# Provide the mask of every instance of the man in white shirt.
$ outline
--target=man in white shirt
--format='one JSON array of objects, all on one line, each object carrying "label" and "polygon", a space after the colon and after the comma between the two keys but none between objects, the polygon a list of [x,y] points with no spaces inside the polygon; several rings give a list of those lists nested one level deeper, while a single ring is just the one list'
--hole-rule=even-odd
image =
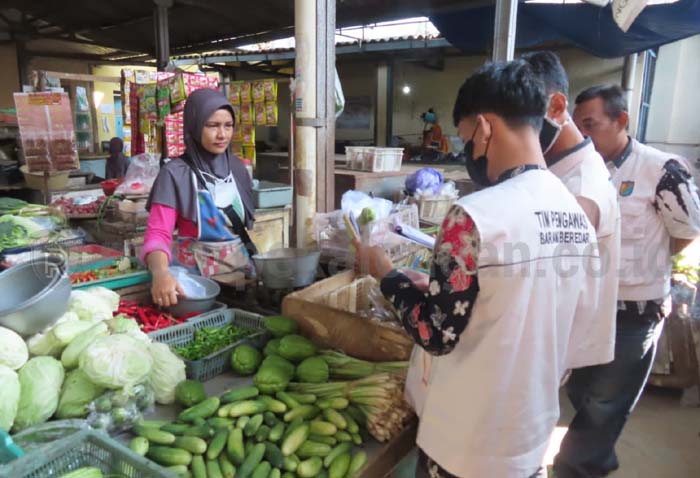
[{"label": "man in white shirt", "polygon": [[452,117],[465,144],[466,165],[472,179],[485,188],[460,199],[445,218],[436,244],[427,291],[422,290],[404,273],[394,270],[390,259],[381,247],[370,248],[356,242],[358,268],[380,279],[382,292],[395,306],[405,330],[433,359],[426,381],[417,440],[420,455],[416,478],[473,478],[477,477],[522,478],[537,476],[559,413],[559,384],[567,367],[569,343],[579,301],[586,286],[586,271],[600,267],[594,229],[580,205],[559,179],[546,169],[538,135],[547,108],[543,85],[525,61],[488,64],[466,79],[457,97]]},{"label": "man in white shirt", "polygon": [[613,448],[646,383],[653,361],[657,341],[667,314],[670,291],[671,257],[700,235],[700,201],[697,188],[688,170],[685,160],[639,143],[627,136],[628,116],[626,100],[620,86],[602,85],[587,89],[577,97],[574,120],[582,133],[591,138],[598,152],[603,156],[618,194],[621,216],[621,242],[615,358],[611,363],[584,368],[577,371],[577,380],[568,387],[575,388],[577,414],[570,426],[555,461],[556,478],[596,478],[608,475],[620,466]]}]

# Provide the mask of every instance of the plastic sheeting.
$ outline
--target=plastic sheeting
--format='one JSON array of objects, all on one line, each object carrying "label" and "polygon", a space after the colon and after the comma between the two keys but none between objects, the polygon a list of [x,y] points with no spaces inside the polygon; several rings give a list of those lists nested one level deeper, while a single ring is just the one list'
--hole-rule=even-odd
[{"label": "plastic sheeting", "polygon": [[[619,28],[612,17],[611,4],[604,8],[588,4],[535,4],[521,3],[518,7],[518,15],[516,35],[516,47],[523,48],[539,46],[554,42],[564,42],[572,44],[598,57],[614,58],[644,51],[700,33],[700,0],[681,0],[675,3],[651,6],[644,9],[626,34]],[[451,44],[466,52],[473,53],[490,51],[493,40],[495,7],[489,6],[430,16],[430,20]]]}]

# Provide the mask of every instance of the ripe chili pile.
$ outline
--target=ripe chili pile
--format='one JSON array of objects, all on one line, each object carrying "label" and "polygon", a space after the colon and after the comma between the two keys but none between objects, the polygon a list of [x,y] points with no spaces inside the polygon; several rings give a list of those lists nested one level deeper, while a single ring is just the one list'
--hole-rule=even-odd
[{"label": "ripe chili pile", "polygon": [[176,318],[170,314],[152,305],[143,305],[133,301],[122,300],[117,311],[113,315],[125,315],[134,319],[140,324],[143,332],[148,333],[185,322],[187,319],[199,314],[199,311]]}]

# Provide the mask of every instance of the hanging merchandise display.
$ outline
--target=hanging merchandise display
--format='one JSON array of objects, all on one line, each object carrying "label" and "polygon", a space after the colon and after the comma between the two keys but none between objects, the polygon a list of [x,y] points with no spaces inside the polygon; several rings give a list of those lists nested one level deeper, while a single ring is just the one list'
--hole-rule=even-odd
[{"label": "hanging merchandise display", "polygon": [[231,151],[254,163],[256,158],[255,143],[255,126],[277,127],[279,118],[279,111],[277,102],[278,96],[278,82],[274,79],[263,79],[250,82],[240,81],[231,82],[229,86],[229,100],[233,107],[236,120]]}]

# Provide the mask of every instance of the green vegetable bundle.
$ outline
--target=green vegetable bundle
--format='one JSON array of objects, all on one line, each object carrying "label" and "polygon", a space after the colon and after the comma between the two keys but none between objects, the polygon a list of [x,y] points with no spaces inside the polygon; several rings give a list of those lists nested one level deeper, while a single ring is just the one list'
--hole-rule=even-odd
[{"label": "green vegetable bundle", "polygon": [[195,331],[195,336],[193,341],[182,347],[175,348],[175,352],[181,357],[187,360],[198,360],[208,356],[222,349],[255,332],[255,329],[246,328],[233,325],[228,325],[220,328],[206,327]]}]

